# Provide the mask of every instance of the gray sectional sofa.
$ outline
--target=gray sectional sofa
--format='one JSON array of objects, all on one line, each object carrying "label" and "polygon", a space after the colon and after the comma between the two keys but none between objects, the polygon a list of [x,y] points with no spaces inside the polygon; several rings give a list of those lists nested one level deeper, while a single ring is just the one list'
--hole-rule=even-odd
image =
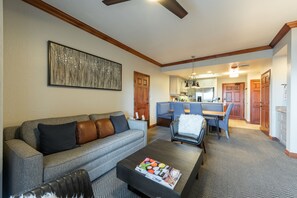
[{"label": "gray sectional sofa", "polygon": [[120,115],[124,112],[114,112],[110,113],[86,115],[82,115],[26,121],[21,126],[4,128],[4,189],[7,195],[15,194],[27,190],[56,178],[74,170],[81,169],[87,170],[92,181],[99,177],[103,174],[115,167],[116,163],[127,156],[144,147],[147,143],[147,124],[145,121],[133,120],[128,120],[129,130],[100,139],[95,140],[84,144],[76,148],[44,156],[39,150],[39,132],[37,126],[39,123],[48,124],[62,124],[75,121],[80,121],[95,120],[104,118],[108,118],[112,115]]}]

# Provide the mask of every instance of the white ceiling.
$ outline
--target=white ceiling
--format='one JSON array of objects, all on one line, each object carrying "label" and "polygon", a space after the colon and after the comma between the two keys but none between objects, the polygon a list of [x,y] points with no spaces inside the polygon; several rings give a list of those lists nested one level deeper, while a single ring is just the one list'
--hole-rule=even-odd
[{"label": "white ceiling", "polygon": [[[239,66],[239,75],[247,75],[247,73],[256,73],[261,74],[258,72],[263,72],[263,67],[266,67],[271,65],[271,59],[256,59],[258,60],[253,60],[241,62],[234,62],[229,64],[225,64],[206,66],[198,66],[194,64],[194,71],[197,75],[196,74],[196,78],[206,78],[219,77],[217,78],[224,77],[228,77],[229,75],[230,66],[234,64]],[[178,76],[184,78],[184,79],[188,79],[190,74],[191,74],[193,69],[191,68],[187,68],[189,69],[182,69],[170,71],[166,71],[163,73],[170,75]]]},{"label": "white ceiling", "polygon": [[[110,6],[106,6],[101,0],[65,0],[61,1],[55,0],[43,0],[47,3],[63,11],[119,41],[155,60],[162,64],[190,59],[192,55],[200,57],[256,47],[269,45],[272,40],[285,23],[297,20],[297,0],[178,0],[179,3],[190,13],[182,19],[178,18],[157,2],[151,2],[148,0],[133,0]],[[192,71],[189,69],[184,71],[186,76]],[[213,70],[211,67],[202,70]],[[225,67],[220,66],[219,70]]]}]

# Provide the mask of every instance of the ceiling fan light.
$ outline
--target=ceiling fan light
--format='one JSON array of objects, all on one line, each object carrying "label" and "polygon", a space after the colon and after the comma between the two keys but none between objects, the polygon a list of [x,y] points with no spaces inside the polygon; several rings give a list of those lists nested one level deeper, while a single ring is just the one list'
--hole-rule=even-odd
[{"label": "ceiling fan light", "polygon": [[235,72],[231,72],[229,75],[230,78],[235,78],[239,76],[239,73]]}]

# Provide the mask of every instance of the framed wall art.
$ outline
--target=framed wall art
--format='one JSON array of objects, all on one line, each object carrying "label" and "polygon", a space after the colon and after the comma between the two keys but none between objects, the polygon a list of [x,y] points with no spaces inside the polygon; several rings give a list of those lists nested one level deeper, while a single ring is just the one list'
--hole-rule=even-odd
[{"label": "framed wall art", "polygon": [[63,45],[50,41],[48,41],[48,85],[53,86],[61,86],[83,88],[101,89],[121,91],[122,89],[122,64],[109,60]]}]

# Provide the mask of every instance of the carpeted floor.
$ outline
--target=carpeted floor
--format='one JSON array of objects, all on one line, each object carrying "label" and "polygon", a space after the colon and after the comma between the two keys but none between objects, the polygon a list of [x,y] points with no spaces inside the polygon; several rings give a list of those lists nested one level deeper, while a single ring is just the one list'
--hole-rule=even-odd
[{"label": "carpeted floor", "polygon": [[[207,152],[204,165],[200,168],[199,179],[195,181],[190,192],[190,197],[193,198],[203,197],[207,198],[218,197],[223,198],[232,197],[236,198],[247,197],[261,197],[265,198],[278,197],[282,198],[293,197],[297,197],[297,160],[289,158],[284,154],[284,147],[275,141],[272,141],[260,131],[247,129],[231,128],[230,140],[227,140],[224,135],[219,141],[214,133],[206,136],[206,146]],[[116,177],[115,169],[114,169],[93,182],[93,189],[96,197],[100,198],[107,197],[123,198],[138,197],[131,192],[127,190],[127,185]],[[151,142],[157,139],[170,139],[169,128],[159,127],[149,130],[149,136],[148,141]]]}]

